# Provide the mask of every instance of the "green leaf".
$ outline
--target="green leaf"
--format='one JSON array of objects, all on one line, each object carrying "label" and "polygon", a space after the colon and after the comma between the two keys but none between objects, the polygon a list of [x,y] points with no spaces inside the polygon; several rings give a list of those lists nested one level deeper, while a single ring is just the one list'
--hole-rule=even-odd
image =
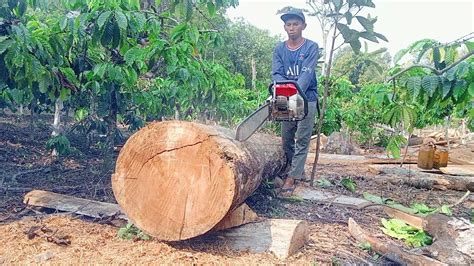
[{"label": "green leaf", "polygon": [[61,73],[64,74],[64,75],[69,82],[75,85],[78,85],[79,83],[75,74],[74,70],[68,67],[62,67],[64,68],[60,68]]},{"label": "green leaf", "polygon": [[454,47],[450,46],[445,49],[445,62],[447,66],[452,65],[450,64],[454,63],[455,57],[456,52]]},{"label": "green leaf", "polygon": [[371,194],[367,192],[364,192],[363,195],[364,199],[365,199],[371,202],[379,204],[385,204],[385,200],[381,197]]},{"label": "green leaf", "polygon": [[453,91],[453,96],[455,100],[459,100],[466,90],[466,86],[465,81],[461,80],[457,80],[459,81],[456,81]]},{"label": "green leaf", "polygon": [[416,203],[415,203],[410,206],[411,208],[416,210],[420,213],[424,214],[428,214],[432,213],[436,211],[436,208],[431,208],[424,204]]},{"label": "green leaf", "polygon": [[119,11],[115,11],[115,18],[120,29],[125,30],[127,29],[128,21],[127,23],[127,18],[123,12]]},{"label": "green leaf", "polygon": [[317,185],[322,188],[325,188],[333,186],[333,184],[328,180],[324,178],[322,178],[317,180]]},{"label": "green leaf", "polygon": [[453,215],[452,210],[448,205],[442,205],[440,209],[440,211],[443,215],[444,214],[448,216],[452,216]]},{"label": "green leaf", "polygon": [[51,78],[49,74],[47,73],[43,73],[39,76],[38,80],[38,84],[39,90],[41,93],[46,93],[48,90],[51,83]]},{"label": "green leaf", "polygon": [[344,42],[349,43],[353,41],[358,39],[359,35],[359,32],[356,31],[351,29],[346,25],[339,23],[336,24],[337,29],[341,32],[342,36],[343,36]]},{"label": "green leaf", "polygon": [[69,97],[71,91],[69,90],[71,89],[66,88],[62,88],[60,92],[59,100],[60,98],[63,102],[64,101]]},{"label": "green leaf", "polygon": [[144,49],[137,47],[133,47],[126,52],[124,56],[124,59],[128,65],[130,65],[134,63],[135,61],[139,60],[139,61],[143,60]]},{"label": "green leaf", "polygon": [[346,189],[352,192],[355,192],[357,187],[357,185],[355,181],[351,178],[343,178],[340,182]]},{"label": "green leaf", "polygon": [[342,6],[342,0],[332,0],[333,3],[335,7],[336,11],[339,11]]},{"label": "green leaf", "polygon": [[373,33],[366,31],[364,31],[359,33],[361,37],[368,40],[373,42],[378,43],[378,41],[376,37]]},{"label": "green leaf", "polygon": [[458,64],[456,73],[458,78],[464,78],[465,76],[469,71],[469,63],[468,63],[464,61]]},{"label": "green leaf", "polygon": [[439,77],[435,75],[431,75],[423,77],[422,82],[422,86],[428,93],[430,97],[433,96],[434,92],[435,92],[437,87],[439,83]]},{"label": "green leaf", "polygon": [[171,31],[170,38],[174,40],[176,40],[178,36],[180,36],[187,28],[187,24],[185,23],[181,23],[174,27]]},{"label": "green leaf", "polygon": [[469,85],[468,90],[469,94],[473,97],[474,97],[474,82],[471,82]]},{"label": "green leaf", "polygon": [[455,80],[456,76],[457,66],[453,67],[446,72],[446,75],[445,75],[448,80],[451,81]]},{"label": "green leaf", "polygon": [[112,40],[111,47],[114,48],[118,47],[120,43],[121,39],[120,28],[117,22],[115,22],[113,23],[112,32]]},{"label": "green leaf", "polygon": [[386,38],[383,34],[376,32],[374,32],[375,36],[380,39],[384,41],[388,42],[387,36]]},{"label": "green leaf", "polygon": [[189,79],[190,75],[188,70],[184,68],[181,68],[178,73],[179,78],[184,82],[185,82]]},{"label": "green leaf", "polygon": [[436,70],[437,69],[441,69],[442,68],[440,64],[440,56],[441,58],[439,47],[435,47],[434,49],[433,47],[433,61],[435,65]]},{"label": "green leaf", "polygon": [[352,15],[350,11],[348,11],[344,13],[344,18],[345,16],[348,25],[350,25],[352,21],[353,16]]},{"label": "green leaf", "polygon": [[373,23],[372,21],[362,16],[356,16],[356,18],[359,22],[364,28],[367,31],[372,33],[374,28]]},{"label": "green leaf", "polygon": [[60,30],[63,31],[66,29],[68,21],[68,17],[66,16],[65,16],[61,19],[60,24]]},{"label": "green leaf", "polygon": [[190,21],[192,17],[193,9],[193,0],[185,0],[186,2],[186,21]]},{"label": "green leaf", "polygon": [[106,11],[102,13],[101,13],[97,21],[97,26],[98,24],[99,28],[102,28],[107,20],[110,16],[112,12],[110,11]]},{"label": "green leaf", "polygon": [[207,5],[208,11],[211,16],[215,16],[216,12],[216,6],[214,5],[215,4],[209,1],[208,3],[207,1]]},{"label": "green leaf", "polygon": [[372,247],[370,243],[368,242],[363,242],[359,244],[358,247],[363,250],[370,251],[372,250]]},{"label": "green leaf", "polygon": [[474,49],[474,42],[469,41],[465,41],[464,44],[467,48],[469,52],[473,51]]},{"label": "green leaf", "polygon": [[421,77],[417,76],[413,77],[410,77],[407,81],[407,85],[406,83],[407,88],[413,96],[415,98],[418,96],[421,89]]},{"label": "green leaf", "polygon": [[357,54],[360,52],[361,46],[361,42],[357,39],[358,40],[354,40],[349,43],[354,52]]},{"label": "green leaf", "polygon": [[2,41],[0,39],[0,54],[4,53],[14,42],[15,44],[15,41],[11,39],[7,39]]},{"label": "green leaf", "polygon": [[451,90],[452,84],[452,82],[446,79],[443,79],[443,87],[442,96],[444,100],[449,94]]},{"label": "green leaf", "polygon": [[78,108],[75,113],[74,116],[77,122],[80,122],[84,120],[88,115],[88,109],[86,108]]},{"label": "green leaf", "polygon": [[94,75],[101,79],[103,79],[104,75],[107,65],[105,64],[99,64],[95,65],[93,72],[94,72]]},{"label": "green leaf", "polygon": [[433,239],[426,233],[406,224],[404,221],[397,219],[393,219],[387,220],[382,217],[381,222],[383,227],[381,228],[384,233],[392,237],[405,240],[405,243],[411,246],[415,247],[419,247],[431,244]]}]

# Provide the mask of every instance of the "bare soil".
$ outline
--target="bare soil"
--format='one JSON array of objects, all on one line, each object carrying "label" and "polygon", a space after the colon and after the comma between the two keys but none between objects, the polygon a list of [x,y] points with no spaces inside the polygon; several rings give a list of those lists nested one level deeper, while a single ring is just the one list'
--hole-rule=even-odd
[{"label": "bare soil", "polygon": [[[73,154],[55,161],[45,148],[45,143],[49,137],[52,118],[46,115],[36,120],[35,128],[30,127],[26,116],[20,119],[16,116],[2,114],[0,118],[0,244],[0,264],[39,263],[124,263],[137,264],[157,262],[161,263],[278,264],[282,263],[301,264],[331,264],[362,263],[393,264],[387,260],[371,251],[362,250],[347,231],[347,221],[351,216],[367,231],[384,241],[394,241],[383,234],[380,228],[380,218],[387,217],[381,210],[354,210],[330,204],[321,204],[305,201],[289,201],[276,198],[271,182],[266,182],[247,200],[247,204],[261,216],[275,218],[302,219],[308,221],[310,228],[309,243],[297,254],[282,262],[271,254],[251,254],[247,252],[234,252],[216,244],[215,237],[211,234],[178,243],[161,242],[156,240],[124,240],[117,237],[117,227],[70,214],[40,211],[22,202],[24,194],[34,189],[41,189],[101,201],[115,203],[110,182],[113,167],[103,168],[104,157],[99,147],[87,147],[85,139],[80,134],[68,136],[77,151]],[[325,190],[361,198],[364,191],[395,200],[407,206],[416,201],[431,206],[455,203],[465,193],[457,191],[445,191],[425,190],[389,184],[378,185],[370,181],[368,167],[364,165],[348,165],[336,161],[318,166],[317,177],[329,179],[335,185]],[[454,208],[454,215],[466,217],[473,204],[471,198]],[[350,176],[357,184],[356,192],[350,192],[340,185],[340,180]],[[48,236],[52,234],[60,240],[70,241],[70,245],[64,245]],[[31,232],[38,228],[49,233],[39,234],[34,237]],[[310,173],[312,165],[308,163],[306,172]]]}]

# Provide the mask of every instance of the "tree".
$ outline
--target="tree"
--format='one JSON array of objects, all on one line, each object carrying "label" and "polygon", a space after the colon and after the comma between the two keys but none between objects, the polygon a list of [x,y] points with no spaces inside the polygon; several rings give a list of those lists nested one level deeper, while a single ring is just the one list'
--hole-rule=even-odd
[{"label": "tree", "polygon": [[29,103],[32,112],[39,108],[51,109],[54,104],[60,109],[59,99],[71,109],[75,110],[75,117],[79,120],[86,133],[96,131],[107,136],[105,155],[110,158],[117,133],[116,127],[118,119],[134,128],[142,126],[146,120],[173,115],[177,118],[191,119],[207,111],[219,119],[231,121],[253,106],[253,99],[233,99],[246,93],[239,90],[243,85],[241,76],[231,74],[217,62],[208,61],[200,55],[208,48],[203,41],[215,37],[214,32],[200,29],[190,21],[196,8],[202,13],[202,6],[211,14],[222,8],[236,4],[234,0],[224,1],[200,1],[196,3],[190,1],[156,2],[145,10],[140,10],[140,1],[117,0],[113,1],[88,0],[66,1],[33,1],[30,9],[27,1],[17,0],[0,7],[0,66],[1,70],[0,85],[3,106],[14,108],[16,104]]},{"label": "tree", "polygon": [[[451,116],[455,115],[464,118],[468,117],[468,123],[473,129],[474,111],[473,105],[474,93],[474,58],[474,43],[468,40],[474,37],[468,37],[464,37],[449,43],[443,44],[434,40],[421,40],[414,43],[407,48],[400,51],[395,58],[395,62],[408,53],[416,55],[415,59],[412,64],[405,67],[397,65],[391,71],[392,76],[387,80],[393,83],[393,98],[398,102],[412,105],[414,110],[422,114],[423,119],[415,119],[414,115],[407,116],[400,113],[402,109],[395,106],[387,109],[386,117],[388,122],[394,126],[402,123],[409,133],[415,127],[421,128],[426,125],[438,122],[444,118],[448,127]],[[392,150],[399,150],[399,145],[394,145]]]},{"label": "tree", "polygon": [[[330,76],[334,52],[343,45],[347,43],[351,46],[355,53],[359,53],[361,48],[361,38],[371,41],[376,42],[380,40],[388,41],[385,36],[374,31],[374,25],[378,18],[371,18],[370,15],[366,16],[359,15],[360,11],[366,8],[371,8],[375,7],[374,3],[370,0],[329,0],[321,3],[325,6],[318,9],[322,10],[329,10],[329,14],[325,14],[325,17],[330,18],[332,25],[332,34],[327,67],[325,71],[324,92],[321,111],[317,127],[317,132],[318,136],[317,141],[316,154],[311,176],[312,184],[314,184],[314,178],[319,157],[319,143],[323,120],[326,107],[326,100],[328,96]],[[362,26],[363,30],[359,31],[355,30],[353,24],[356,20]],[[338,46],[335,45],[337,40],[339,40]]]},{"label": "tree", "polygon": [[337,77],[345,76],[350,80],[352,84],[359,88],[365,84],[374,83],[379,83],[384,82],[386,73],[390,66],[391,57],[384,47],[372,52],[368,52],[367,46],[366,42],[364,51],[356,54],[349,46],[345,46],[335,54],[333,70],[333,75]]}]

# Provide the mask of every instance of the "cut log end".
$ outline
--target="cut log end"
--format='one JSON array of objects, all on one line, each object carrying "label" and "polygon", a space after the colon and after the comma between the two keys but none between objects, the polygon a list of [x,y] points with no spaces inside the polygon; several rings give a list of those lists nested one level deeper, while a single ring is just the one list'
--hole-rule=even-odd
[{"label": "cut log end", "polygon": [[187,239],[205,233],[219,222],[229,210],[233,202],[235,191],[235,180],[232,166],[215,140],[216,135],[204,129],[198,124],[174,121],[168,122],[152,123],[130,138],[121,151],[116,164],[116,170],[112,177],[112,185],[115,196],[121,207],[133,222],[137,226],[149,234],[160,239],[171,240],[178,240]]}]

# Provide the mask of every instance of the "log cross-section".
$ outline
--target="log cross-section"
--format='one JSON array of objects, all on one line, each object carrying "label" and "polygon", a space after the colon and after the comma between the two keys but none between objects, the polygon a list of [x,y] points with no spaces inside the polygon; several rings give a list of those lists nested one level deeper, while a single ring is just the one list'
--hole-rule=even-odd
[{"label": "log cross-section", "polygon": [[210,230],[229,212],[238,207],[259,185],[263,179],[276,175],[283,170],[286,161],[281,148],[281,140],[273,136],[257,134],[244,142],[233,140],[234,132],[225,128],[180,121],[154,122],[143,128],[130,137],[122,149],[117,160],[115,172],[112,177],[112,185],[115,197],[122,209],[136,226],[158,239],[175,241],[186,239],[200,235]]}]

